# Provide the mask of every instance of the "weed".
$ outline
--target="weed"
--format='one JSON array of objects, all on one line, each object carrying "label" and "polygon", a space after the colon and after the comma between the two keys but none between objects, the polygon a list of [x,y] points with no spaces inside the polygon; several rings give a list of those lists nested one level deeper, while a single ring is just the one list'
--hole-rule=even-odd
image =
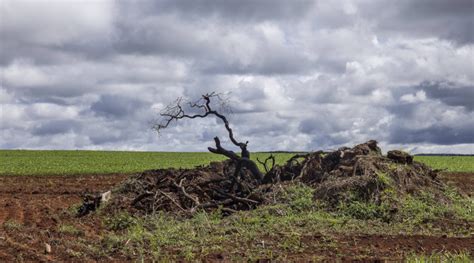
[{"label": "weed", "polygon": [[83,252],[82,254],[81,252],[70,249],[67,249],[66,251],[66,255],[67,254],[71,257],[73,257],[78,258],[83,256]]},{"label": "weed", "polygon": [[75,204],[74,204],[63,210],[65,214],[72,217],[77,215],[79,209],[82,205],[82,203],[77,203]]},{"label": "weed", "polygon": [[417,225],[424,224],[430,222],[439,217],[443,216],[447,210],[446,206],[435,201],[435,200],[429,193],[425,193],[420,196],[407,195],[402,201],[400,210],[398,216],[405,222],[411,225]]},{"label": "weed", "polygon": [[76,236],[80,236],[84,234],[84,233],[82,230],[78,229],[74,226],[70,225],[62,224],[58,226],[58,232],[64,234],[72,235]]},{"label": "weed", "polygon": [[3,223],[4,228],[8,230],[19,230],[24,226],[21,223],[11,219]]},{"label": "weed", "polygon": [[377,178],[380,183],[387,186],[391,185],[393,183],[393,179],[386,173],[382,172],[377,172]]},{"label": "weed", "polygon": [[108,253],[112,253],[120,250],[124,248],[123,244],[126,243],[125,239],[126,238],[121,235],[111,234],[107,234],[101,241],[102,246]]},{"label": "weed", "polygon": [[413,254],[409,255],[406,259],[406,262],[412,263],[445,262],[453,262],[464,263],[473,262],[474,260],[467,252],[460,251],[462,252],[456,252],[452,253],[450,252],[446,252],[440,253],[442,252],[435,253],[428,255],[419,255]]},{"label": "weed", "polygon": [[378,205],[373,203],[366,202],[360,201],[354,201],[350,202],[339,203],[338,210],[343,214],[351,217],[357,219],[365,220],[376,219],[380,219],[385,222],[389,221],[391,217],[389,211],[389,207],[385,204]]},{"label": "weed", "polygon": [[285,201],[289,204],[290,208],[296,211],[305,211],[309,210],[314,207],[314,203],[313,198],[314,189],[308,186],[298,183],[290,185],[285,189],[285,194],[286,192],[284,203]]},{"label": "weed", "polygon": [[136,224],[137,220],[132,216],[126,212],[122,212],[111,217],[105,219],[105,225],[107,229],[116,231],[123,230],[124,230]]},{"label": "weed", "polygon": [[301,234],[297,232],[291,232],[289,233],[285,233],[282,238],[278,245],[278,247],[287,251],[288,252],[300,252],[304,248],[303,247],[301,239]]}]

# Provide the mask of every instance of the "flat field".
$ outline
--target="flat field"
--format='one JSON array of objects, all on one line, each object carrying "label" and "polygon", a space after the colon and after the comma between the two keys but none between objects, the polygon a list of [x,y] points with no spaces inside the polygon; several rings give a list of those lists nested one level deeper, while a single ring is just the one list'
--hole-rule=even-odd
[{"label": "flat field", "polygon": [[[84,193],[107,191],[128,178],[130,174],[149,169],[173,167],[192,167],[224,159],[219,156],[208,153],[157,153],[133,152],[55,151],[16,151],[2,150],[0,154],[0,262],[88,262],[173,261],[179,260],[220,262],[274,259],[281,261],[349,261],[360,260],[365,261],[406,260],[412,262],[472,262],[474,253],[474,200],[474,157],[424,156],[415,158],[445,172],[441,174],[441,180],[462,192],[463,196],[453,195],[452,204],[436,204],[428,200],[408,199],[400,209],[401,220],[389,223],[372,217],[373,207],[348,206],[335,213],[321,210],[312,200],[312,189],[301,185],[288,186],[281,196],[274,197],[284,201],[280,204],[260,207],[252,211],[242,211],[223,219],[216,213],[199,213],[191,219],[178,219],[162,213],[149,217],[138,218],[125,214],[111,216],[100,211],[82,218],[75,218],[74,213]],[[275,154],[278,163],[282,163],[293,154]],[[252,156],[263,159],[270,154],[258,153]],[[51,253],[45,253],[45,242],[51,246]],[[453,218],[448,220],[438,218]]]},{"label": "flat field", "polygon": [[[41,151],[19,150],[0,150],[0,175],[26,175],[30,176],[39,175],[73,175],[96,174],[128,174],[135,173],[150,169],[169,168],[192,168],[198,165],[206,165],[213,161],[220,161],[225,159],[225,157],[207,152],[132,152],[110,151]],[[436,169],[440,169],[451,172],[474,172],[474,156],[415,156],[415,160],[423,162]],[[279,165],[295,154],[287,153],[275,153],[276,163]],[[258,158],[264,160],[270,153],[253,153],[251,157],[255,160]]]}]

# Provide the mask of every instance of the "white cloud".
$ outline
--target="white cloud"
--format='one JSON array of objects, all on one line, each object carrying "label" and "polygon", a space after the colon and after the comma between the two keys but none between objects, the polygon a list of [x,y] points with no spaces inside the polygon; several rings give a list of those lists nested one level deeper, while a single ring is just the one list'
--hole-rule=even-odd
[{"label": "white cloud", "polygon": [[16,60],[6,68],[2,69],[2,82],[11,87],[21,88],[22,87],[36,87],[40,88],[49,85],[53,83],[53,79],[45,72],[31,64],[31,62],[21,59],[20,60]]},{"label": "white cloud", "polygon": [[23,41],[35,45],[60,45],[66,42],[76,41],[83,42],[88,41],[87,37],[101,38],[106,37],[111,33],[113,13],[112,14],[113,1],[109,0],[87,1],[65,0],[38,0],[34,1],[28,0],[2,0],[0,4],[0,12],[2,15],[2,24],[0,32],[3,36],[14,37],[19,41]]}]

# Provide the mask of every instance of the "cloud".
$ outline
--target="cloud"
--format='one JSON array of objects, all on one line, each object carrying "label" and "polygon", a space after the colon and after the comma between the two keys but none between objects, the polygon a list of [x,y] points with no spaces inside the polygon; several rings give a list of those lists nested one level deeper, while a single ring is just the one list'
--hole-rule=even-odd
[{"label": "cloud", "polygon": [[51,120],[53,121],[48,121],[41,123],[37,126],[33,128],[32,127],[31,133],[38,136],[51,135],[63,134],[69,132],[73,132],[80,133],[80,128],[81,128],[80,124],[76,121],[72,120]]},{"label": "cloud", "polygon": [[78,1],[61,1],[57,0],[49,1],[2,0],[0,11],[2,15],[2,24],[0,31],[2,38],[2,49],[7,48],[8,52],[0,52],[0,63],[5,65],[18,58],[27,58],[40,63],[53,63],[58,60],[68,61],[75,55],[62,51],[69,45],[75,46],[79,45],[98,48],[109,41],[113,32],[112,24],[113,20],[113,1],[104,0],[85,3]]},{"label": "cloud", "polygon": [[468,45],[474,43],[473,25],[474,21],[472,14],[474,11],[474,3],[470,0],[454,0],[450,1],[438,0],[432,0],[410,1],[411,0],[393,1],[385,0],[376,2],[370,1],[364,1],[360,9],[365,16],[373,22],[376,27],[385,32],[387,37],[398,34],[407,35],[415,38],[420,37],[435,37],[452,41],[459,45]]},{"label": "cloud", "polygon": [[417,129],[401,128],[392,130],[392,135],[390,139],[391,142],[406,144],[417,143],[427,143],[443,145],[448,145],[468,143],[474,143],[474,137],[472,134],[472,130],[474,127],[473,122],[460,128],[455,128],[447,126],[442,126],[436,125],[421,129]]},{"label": "cloud", "polygon": [[437,99],[450,106],[461,106],[470,111],[474,110],[474,85],[466,86],[457,84],[452,82],[427,81],[420,84],[418,88],[427,94],[430,98]]},{"label": "cloud", "polygon": [[143,0],[137,2],[104,0],[85,3],[80,1],[20,1],[0,0],[1,25],[0,70],[1,131],[0,148],[102,149],[194,151],[205,150],[215,135],[221,136],[225,144],[226,133],[221,123],[215,119],[178,122],[158,136],[150,128],[150,123],[158,117],[158,111],[179,97],[194,99],[205,93],[214,91],[226,94],[233,109],[229,119],[237,137],[242,140],[250,140],[250,150],[295,150],[328,149],[376,138],[387,148],[408,148],[414,151],[457,151],[468,153],[473,143],[469,133],[473,127],[474,45],[472,37],[472,1],[377,1],[355,0],[330,2],[302,0],[292,1],[199,1]]},{"label": "cloud", "polygon": [[250,0],[243,0],[238,2],[228,1],[197,0],[191,2],[183,0],[160,0],[158,1],[141,1],[138,5],[130,3],[126,1],[119,1],[123,10],[128,9],[137,9],[143,15],[147,16],[166,13],[173,13],[178,15],[184,19],[188,19],[193,21],[202,17],[217,17],[226,21],[252,23],[263,21],[274,20],[279,21],[283,20],[302,19],[313,7],[316,2],[309,0],[298,0],[290,2],[283,0],[262,0],[257,2]]},{"label": "cloud", "polygon": [[98,101],[91,105],[91,110],[99,116],[103,116],[109,118],[123,118],[132,115],[147,105],[145,102],[137,99],[133,99],[126,97],[118,95],[101,95]]}]

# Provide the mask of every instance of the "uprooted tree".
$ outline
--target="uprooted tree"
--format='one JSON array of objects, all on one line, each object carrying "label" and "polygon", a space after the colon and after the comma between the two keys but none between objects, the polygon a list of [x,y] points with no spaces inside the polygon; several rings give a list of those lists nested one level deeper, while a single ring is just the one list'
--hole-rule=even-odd
[{"label": "uprooted tree", "polygon": [[[234,145],[240,148],[240,156],[233,151],[223,148],[218,137],[214,137],[215,147],[208,147],[208,150],[213,153],[223,155],[234,161],[236,163],[236,167],[233,178],[237,179],[243,168],[244,169],[248,169],[256,180],[260,182],[265,178],[258,168],[255,162],[250,159],[250,153],[247,148],[249,142],[241,142],[236,139],[235,138],[233,131],[226,116],[214,109],[211,103],[211,100],[217,100],[221,107],[225,109],[227,101],[218,93],[213,92],[202,95],[202,97],[196,101],[192,102],[187,102],[187,105],[183,105],[183,98],[178,98],[175,103],[166,107],[160,115],[163,119],[157,124],[153,125],[153,129],[159,133],[173,122],[183,119],[191,119],[211,117],[216,117],[222,121],[227,132],[230,140]],[[188,108],[200,111],[199,113],[190,114],[185,110],[185,106],[188,106]]]},{"label": "uprooted tree", "polygon": [[[152,127],[159,133],[174,122],[186,119],[193,119],[215,117],[223,123],[230,141],[240,149],[240,155],[223,147],[219,138],[214,137],[215,147],[207,148],[210,152],[228,157],[228,160],[190,169],[160,169],[146,171],[131,177],[114,190],[112,199],[106,209],[111,212],[125,209],[134,213],[147,214],[163,211],[184,215],[192,215],[199,210],[209,211],[219,209],[225,214],[230,214],[239,210],[255,209],[258,205],[276,201],[275,197],[283,188],[273,186],[284,181],[297,181],[314,188],[314,199],[324,202],[328,209],[336,209],[341,203],[362,202],[379,207],[388,220],[397,210],[397,206],[406,195],[427,192],[434,194],[439,202],[447,202],[448,198],[443,193],[444,184],[437,179],[437,172],[424,164],[414,161],[412,156],[401,151],[389,151],[385,157],[375,141],[371,140],[351,148],[343,147],[331,152],[319,151],[295,155],[283,164],[276,164],[272,155],[263,162],[257,159],[265,169],[265,173],[261,172],[254,161],[250,159],[250,153],[248,149],[248,141],[244,143],[236,139],[228,120],[221,110],[216,110],[214,106],[216,102],[225,109],[226,100],[214,92],[202,95],[198,101],[186,102],[179,98],[160,113],[161,120]],[[94,210],[100,203],[100,197],[84,200],[82,215]]]}]

